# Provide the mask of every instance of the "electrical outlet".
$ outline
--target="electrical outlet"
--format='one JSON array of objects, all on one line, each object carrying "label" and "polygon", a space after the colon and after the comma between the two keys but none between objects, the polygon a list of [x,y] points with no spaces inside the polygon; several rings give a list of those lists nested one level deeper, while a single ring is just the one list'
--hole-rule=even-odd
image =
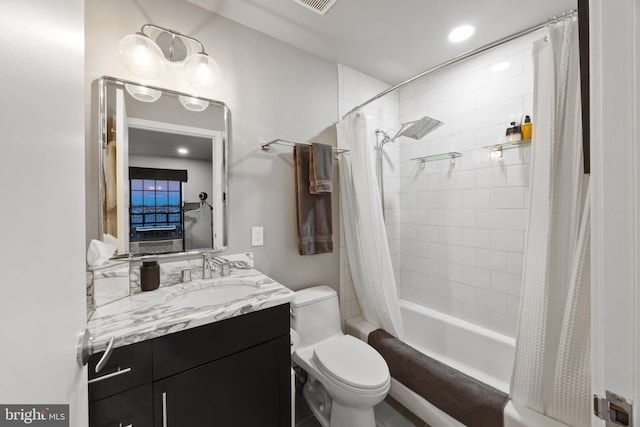
[{"label": "electrical outlet", "polygon": [[251,246],[262,246],[264,243],[264,231],[262,226],[258,227],[252,227],[251,230]]}]

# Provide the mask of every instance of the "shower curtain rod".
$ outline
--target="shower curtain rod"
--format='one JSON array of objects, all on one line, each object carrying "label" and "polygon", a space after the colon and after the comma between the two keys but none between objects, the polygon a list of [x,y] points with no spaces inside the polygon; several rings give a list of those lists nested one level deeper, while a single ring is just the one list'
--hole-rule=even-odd
[{"label": "shower curtain rod", "polygon": [[457,63],[476,55],[482,53],[499,45],[510,41],[527,34],[534,32],[554,23],[568,18],[572,16],[577,16],[577,9],[572,9],[563,13],[559,16],[555,16],[542,23],[533,26],[507,36],[473,50],[466,52],[440,64],[428,69],[421,73],[383,91],[355,107],[343,116],[343,118],[380,98],[417,80],[450,65]]}]

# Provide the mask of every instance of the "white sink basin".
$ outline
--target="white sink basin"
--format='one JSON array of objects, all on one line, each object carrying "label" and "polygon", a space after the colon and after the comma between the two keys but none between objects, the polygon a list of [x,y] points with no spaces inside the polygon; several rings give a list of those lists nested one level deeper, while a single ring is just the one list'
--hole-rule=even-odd
[{"label": "white sink basin", "polygon": [[181,307],[200,307],[223,304],[244,298],[257,292],[260,288],[254,283],[237,280],[222,281],[218,284],[214,283],[210,286],[185,292],[171,297],[167,299],[166,303],[170,305]]}]

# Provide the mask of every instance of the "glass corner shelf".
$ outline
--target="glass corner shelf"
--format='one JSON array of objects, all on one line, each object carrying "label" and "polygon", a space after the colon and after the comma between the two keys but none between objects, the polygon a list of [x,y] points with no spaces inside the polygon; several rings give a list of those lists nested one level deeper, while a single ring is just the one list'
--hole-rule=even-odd
[{"label": "glass corner shelf", "polygon": [[452,159],[453,162],[455,158],[462,156],[461,155],[461,153],[457,152],[450,152],[446,153],[443,153],[435,155],[425,156],[413,158],[410,160],[413,160],[418,161],[422,163],[431,161],[435,161],[445,159]]},{"label": "glass corner shelf", "polygon": [[502,151],[503,149],[512,148],[523,145],[529,144],[531,143],[531,139],[523,139],[525,140],[513,141],[512,141],[485,146],[484,148],[487,149],[494,151]]}]

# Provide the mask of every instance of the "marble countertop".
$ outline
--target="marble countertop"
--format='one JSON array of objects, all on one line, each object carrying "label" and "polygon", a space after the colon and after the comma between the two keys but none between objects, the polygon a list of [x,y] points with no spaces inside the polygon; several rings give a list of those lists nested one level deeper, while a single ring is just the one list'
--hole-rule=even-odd
[{"label": "marble countertop", "polygon": [[[294,292],[277,282],[254,269],[232,269],[230,276],[223,278],[215,276],[211,279],[202,279],[190,282],[161,287],[153,291],[137,293],[97,308],[88,322],[88,327],[93,337],[93,351],[98,352],[105,349],[110,338],[115,336],[115,347],[119,347],[230,318],[240,315],[287,303],[293,300]],[[222,284],[231,279],[238,279],[256,286],[256,292],[246,297],[226,303],[209,305],[198,307],[181,307],[171,304],[171,299],[186,292]]]}]

